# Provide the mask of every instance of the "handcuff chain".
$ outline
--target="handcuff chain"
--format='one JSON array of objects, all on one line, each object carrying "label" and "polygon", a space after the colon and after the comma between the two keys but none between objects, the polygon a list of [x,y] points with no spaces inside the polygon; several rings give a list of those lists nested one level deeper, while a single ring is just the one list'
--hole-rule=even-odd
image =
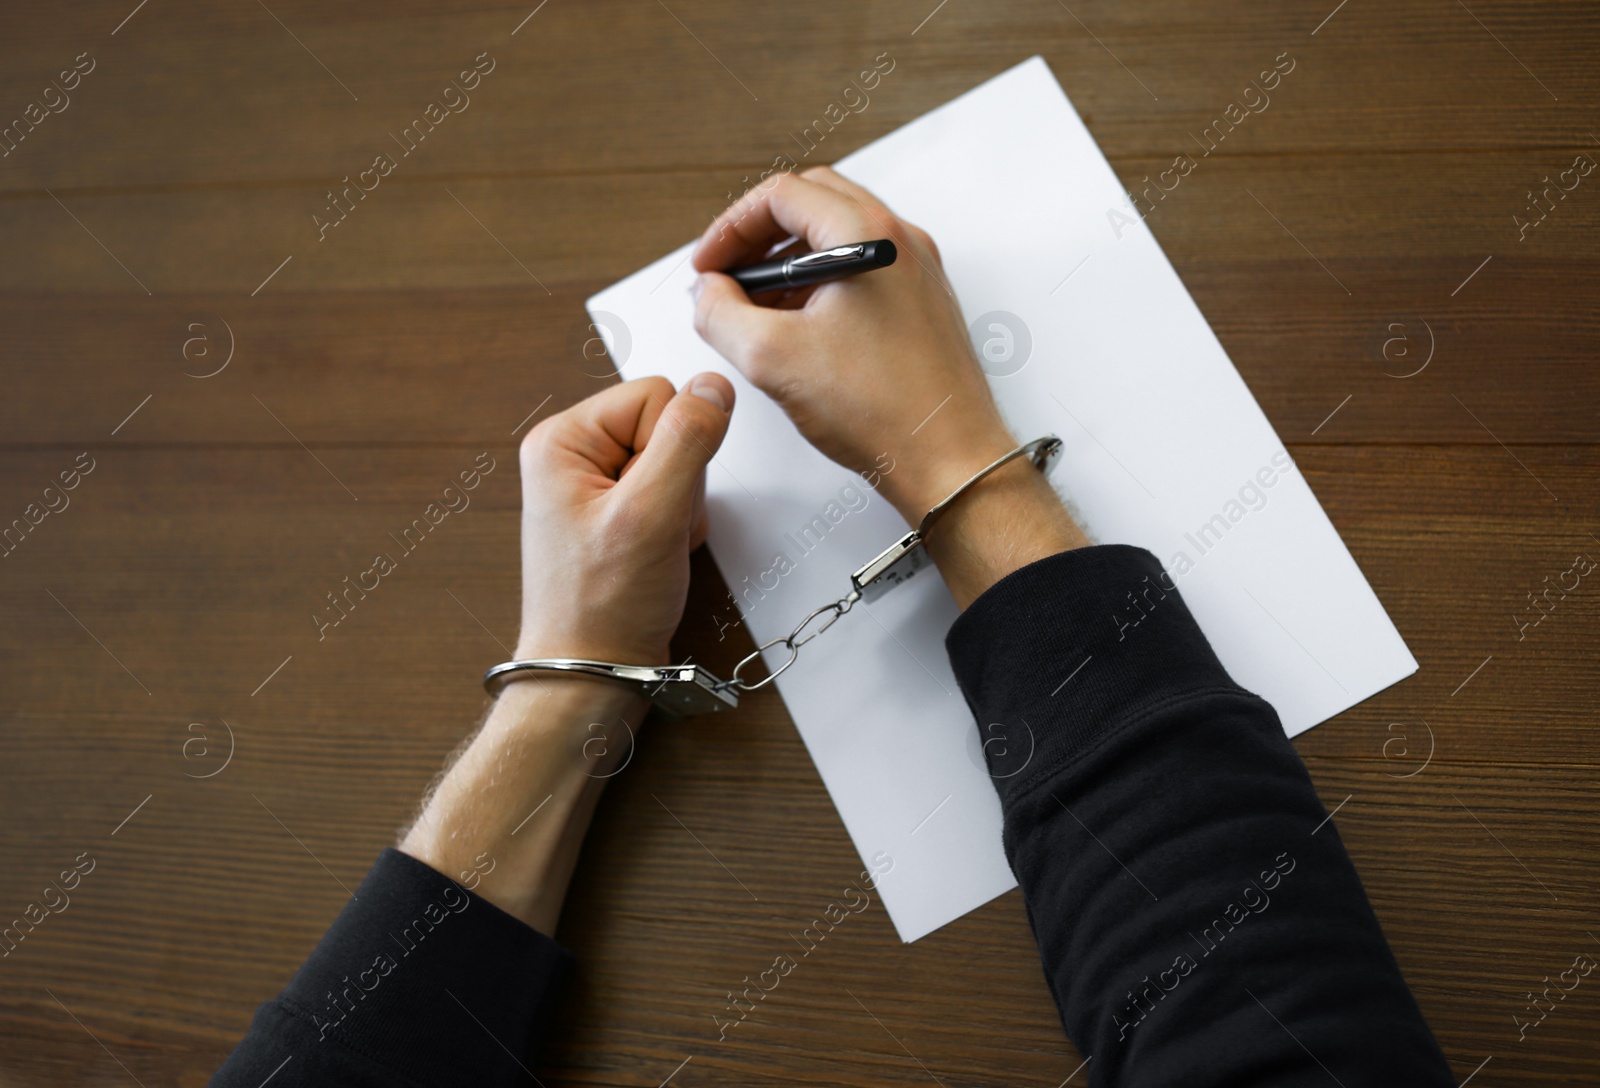
[{"label": "handcuff chain", "polygon": [[[860,591],[854,590],[848,595],[816,609],[806,616],[789,634],[766,642],[738,663],[727,681],[722,682],[721,690],[736,689],[742,692],[755,691],[769,684],[795,663],[799,655],[799,648],[825,631],[850,610],[861,597]],[[746,667],[761,657],[765,650],[780,645],[786,646],[789,651],[788,659],[764,678],[752,684],[742,679],[741,674]],[[815,630],[802,636],[808,626],[818,617],[830,612],[833,614]]]},{"label": "handcuff chain", "polygon": [[[852,576],[853,589],[848,595],[812,611],[789,634],[764,643],[739,662],[728,680],[718,682],[716,691],[752,692],[770,684],[797,662],[800,647],[825,631],[861,599],[865,590],[875,583],[885,583],[891,587],[916,571],[916,566],[897,576],[895,572],[909,555],[913,558],[930,528],[950,506],[975,485],[1015,458],[1027,455],[1041,471],[1045,471],[1062,448],[1062,441],[1055,435],[1047,435],[1016,447],[977,472],[926,513],[917,528]],[[767,650],[780,645],[787,647],[789,654],[787,660],[761,680],[752,684],[742,679],[742,673]],[[831,616],[812,632],[805,634],[806,628],[820,616],[832,612]],[[872,570],[892,555],[896,558],[880,569]]]}]

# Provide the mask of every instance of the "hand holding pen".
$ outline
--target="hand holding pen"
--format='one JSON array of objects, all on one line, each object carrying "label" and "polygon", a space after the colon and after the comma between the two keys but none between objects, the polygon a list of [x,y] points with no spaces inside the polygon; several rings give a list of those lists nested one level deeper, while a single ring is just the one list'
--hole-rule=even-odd
[{"label": "hand holding pen", "polygon": [[[808,440],[835,461],[857,472],[881,472],[880,492],[913,524],[934,504],[978,470],[1016,445],[995,407],[986,377],[978,365],[960,306],[944,280],[938,250],[924,230],[903,221],[871,193],[828,168],[816,168],[752,191],[709,227],[694,254],[697,331],[707,342],[785,409]],[[781,263],[789,263],[789,276],[872,270],[839,287],[823,284],[767,304],[754,303],[739,278],[783,288]],[[741,268],[744,263],[763,259],[788,238],[820,253]],[[900,259],[885,265],[889,244]]]}]

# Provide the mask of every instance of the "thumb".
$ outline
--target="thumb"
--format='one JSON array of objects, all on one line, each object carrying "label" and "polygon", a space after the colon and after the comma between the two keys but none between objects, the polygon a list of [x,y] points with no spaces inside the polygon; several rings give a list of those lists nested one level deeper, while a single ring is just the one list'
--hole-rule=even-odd
[{"label": "thumb", "polygon": [[668,517],[687,516],[693,506],[705,467],[716,453],[726,434],[735,397],[732,384],[720,374],[703,373],[694,377],[666,403],[639,449],[631,467],[619,482],[619,488],[630,488],[652,508]]},{"label": "thumb", "polygon": [[694,326],[699,335],[721,355],[741,370],[748,379],[750,360],[759,354],[763,344],[772,342],[782,324],[790,315],[785,312],[754,304],[740,285],[729,276],[716,272],[701,273],[693,287],[695,302]]}]

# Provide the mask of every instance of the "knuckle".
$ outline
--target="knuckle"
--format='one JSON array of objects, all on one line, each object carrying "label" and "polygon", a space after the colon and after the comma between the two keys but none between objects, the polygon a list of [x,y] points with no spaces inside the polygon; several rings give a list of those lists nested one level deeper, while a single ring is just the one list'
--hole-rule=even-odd
[{"label": "knuckle", "polygon": [[932,254],[937,261],[940,255],[938,247],[931,234],[917,225],[893,216],[886,224],[879,224],[885,228],[887,237],[900,247]]},{"label": "knuckle", "polygon": [[614,554],[639,537],[648,527],[648,513],[643,504],[618,495],[615,500],[607,503],[597,525],[601,549],[607,554]]},{"label": "knuckle", "polygon": [[766,391],[783,370],[781,348],[774,338],[764,335],[753,336],[745,345],[740,362],[740,370],[756,385]]},{"label": "knuckle", "polygon": [[519,445],[519,456],[522,465],[537,464],[542,460],[552,432],[557,425],[559,414],[537,424],[526,433]]},{"label": "knuckle", "polygon": [[[790,192],[795,188],[799,180],[795,175],[786,172],[776,176],[772,188],[772,192]],[[805,172],[802,177],[810,174],[815,170]]]},{"label": "knuckle", "polygon": [[650,500],[651,491],[634,491],[614,490],[597,522],[598,542],[606,555],[626,555],[626,549],[648,533],[659,521],[655,502]]}]

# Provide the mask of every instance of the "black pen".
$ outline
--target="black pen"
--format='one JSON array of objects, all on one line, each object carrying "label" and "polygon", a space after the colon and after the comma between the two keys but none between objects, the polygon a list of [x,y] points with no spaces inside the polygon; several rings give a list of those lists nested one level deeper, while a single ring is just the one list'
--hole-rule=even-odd
[{"label": "black pen", "polygon": [[751,295],[777,290],[801,287],[839,279],[893,264],[897,257],[897,247],[888,238],[846,245],[782,259],[768,261],[732,270],[727,273]]}]

